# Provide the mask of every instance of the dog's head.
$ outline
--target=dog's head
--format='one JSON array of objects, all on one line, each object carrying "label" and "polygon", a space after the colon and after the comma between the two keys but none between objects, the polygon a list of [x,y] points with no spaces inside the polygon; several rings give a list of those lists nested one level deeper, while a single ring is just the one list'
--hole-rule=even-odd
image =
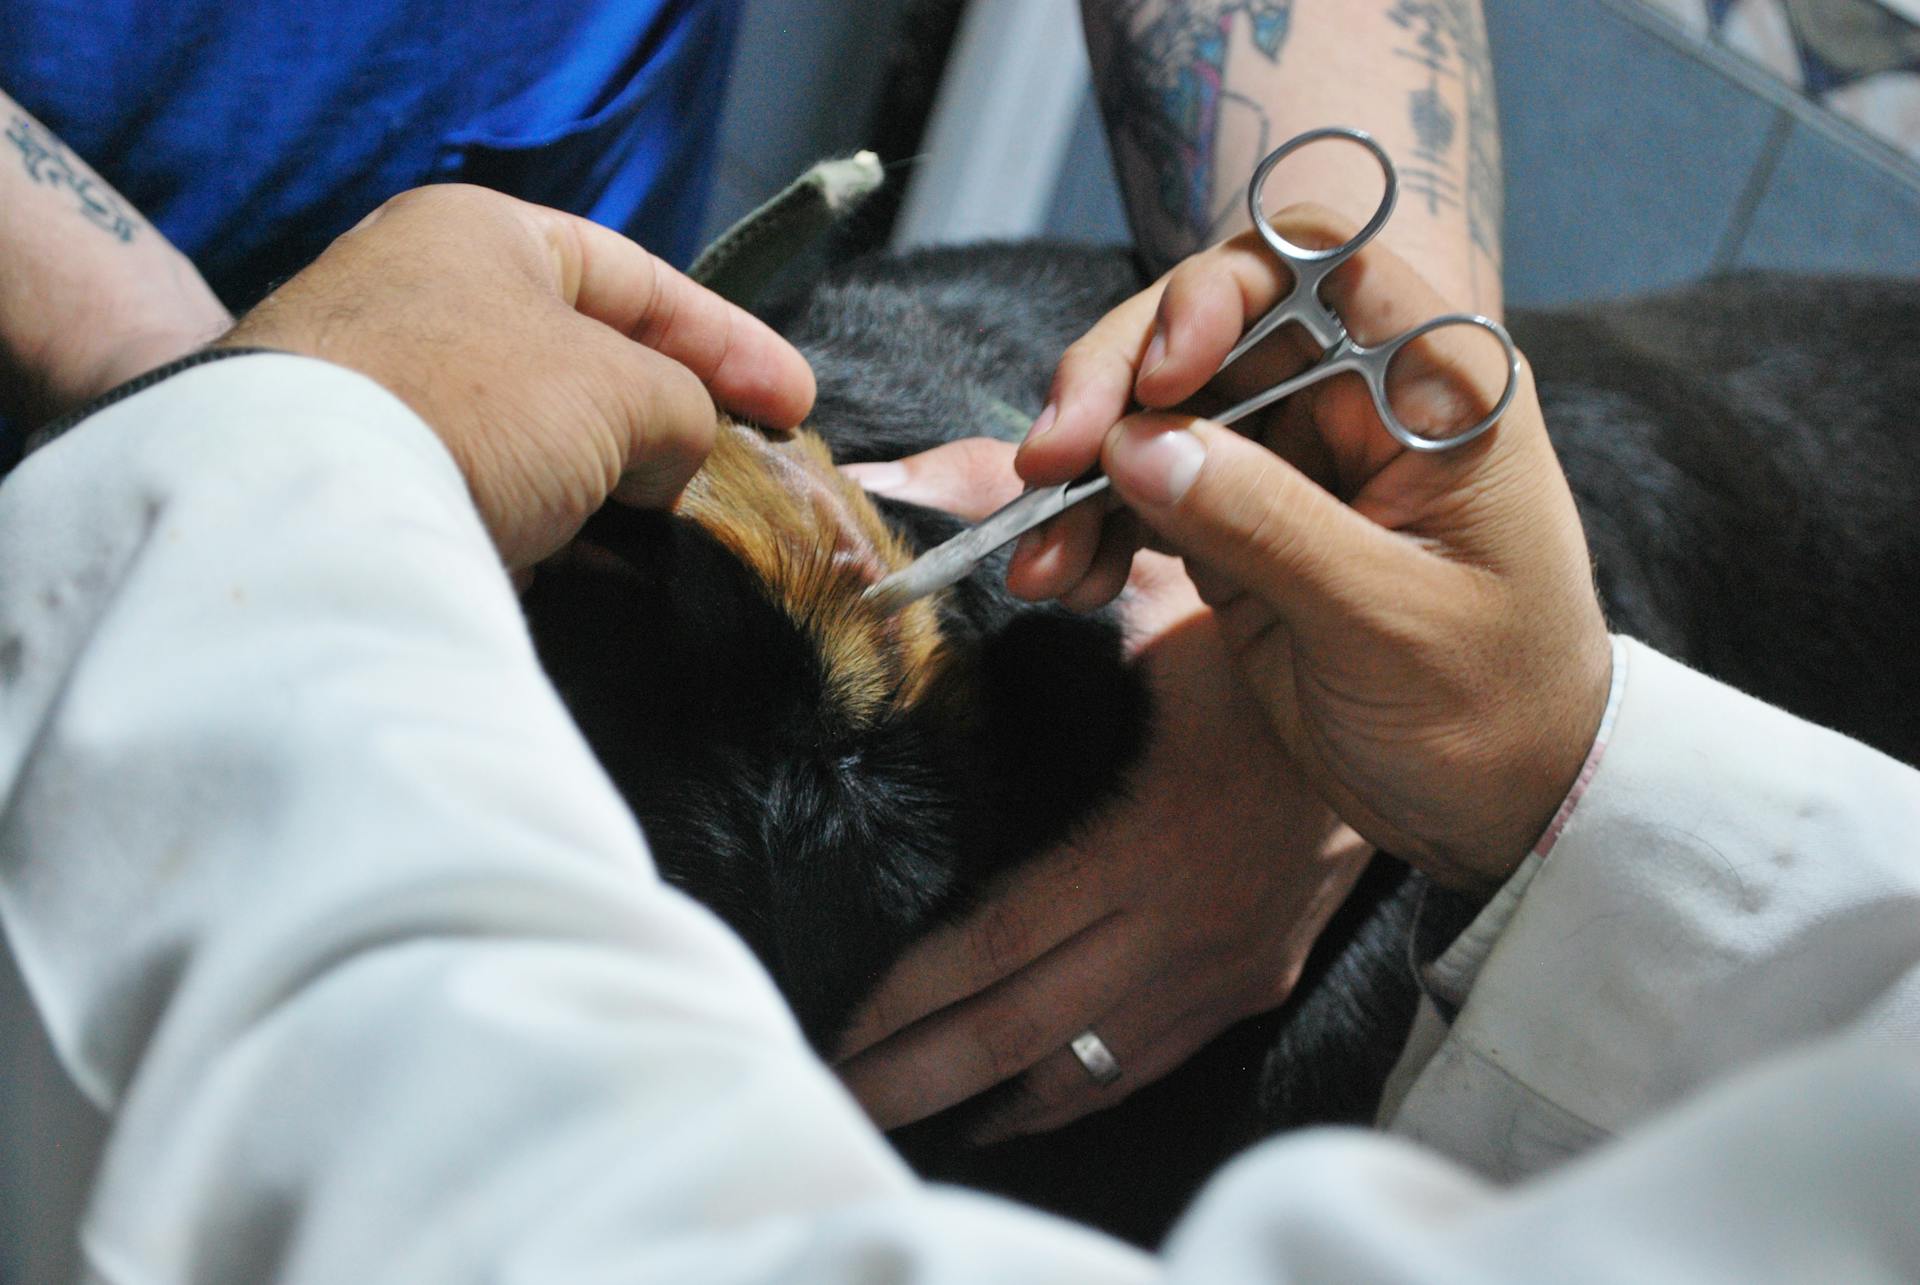
[{"label": "dog's head", "polygon": [[566,555],[542,570],[525,603],[545,665],[596,751],[639,818],[663,875],[718,911],[761,956],[817,1044],[830,1043],[854,1006],[907,944],[962,906],[990,875],[1060,837],[1115,787],[1146,732],[1146,693],[1124,661],[1117,625],[1011,599],[995,563],[947,592],[888,616],[862,601],[865,588],[959,528],[952,517],[908,506],[878,505],[837,471],[822,439],[807,431],[776,442],[751,429],[723,422],[714,453],[671,514],[607,508]]}]

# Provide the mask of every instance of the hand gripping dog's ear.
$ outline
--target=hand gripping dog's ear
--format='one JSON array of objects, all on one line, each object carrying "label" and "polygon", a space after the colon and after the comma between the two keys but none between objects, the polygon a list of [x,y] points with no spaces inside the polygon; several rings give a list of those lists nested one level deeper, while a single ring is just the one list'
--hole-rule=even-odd
[{"label": "hand gripping dog's ear", "polygon": [[1147,727],[1145,688],[1125,663],[1115,623],[1016,602],[998,587],[998,568],[897,614],[883,615],[861,600],[864,589],[958,526],[949,516],[895,505],[884,515],[834,467],[824,443],[807,431],[777,443],[748,428],[723,423],[714,452],[671,515],[610,507],[591,522],[574,547],[542,571],[525,603],[545,665],[607,769],[637,814],[664,875],[721,913],[760,954],[818,1045],[825,1043],[906,944],[963,907],[992,874],[1062,836],[1119,785]]}]

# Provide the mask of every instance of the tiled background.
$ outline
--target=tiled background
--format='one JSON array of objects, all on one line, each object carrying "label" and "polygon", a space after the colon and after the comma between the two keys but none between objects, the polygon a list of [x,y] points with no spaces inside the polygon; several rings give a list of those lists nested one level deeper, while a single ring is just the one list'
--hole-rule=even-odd
[{"label": "tiled background", "polygon": [[1715,43],[1742,56],[1783,83],[1812,97],[1839,117],[1880,138],[1910,158],[1920,160],[1920,0],[1642,0],[1669,17],[1696,41]]},{"label": "tiled background", "polygon": [[[1719,14],[1718,39],[1706,39],[1707,23],[1676,20],[1676,0],[1489,0],[1488,12],[1499,81],[1509,174],[1508,283],[1514,303],[1555,302],[1675,283],[1717,271],[1759,267],[1920,275],[1920,165],[1886,141],[1819,107],[1740,51],[1761,0],[1685,0],[1685,7]],[[1802,3],[1764,0],[1779,19]]]},{"label": "tiled background", "polygon": [[[1916,25],[1900,11],[1920,8],[1918,0],[1487,0],[1509,167],[1508,286],[1514,304],[1544,304],[1659,287],[1730,269],[1765,267],[1920,275],[1920,106],[1913,105]],[[860,146],[879,79],[886,34],[903,0],[748,0],[738,69],[723,126],[721,167],[711,223],[721,226],[815,157]],[[1103,144],[1089,106],[1055,190],[1044,232],[1078,239],[1117,240],[1126,235]],[[1861,46],[1902,62],[1864,75],[1841,68],[1838,51],[1850,50],[1858,71]],[[1814,105],[1799,90],[1808,85],[1849,107],[1852,119]],[[1873,41],[1859,38],[1879,18],[1887,21]]]}]

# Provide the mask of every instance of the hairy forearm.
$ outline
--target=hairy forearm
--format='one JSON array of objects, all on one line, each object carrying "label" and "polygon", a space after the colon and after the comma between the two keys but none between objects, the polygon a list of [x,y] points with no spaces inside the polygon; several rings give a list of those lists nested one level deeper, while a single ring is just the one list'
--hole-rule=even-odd
[{"label": "hairy forearm", "polygon": [[0,412],[32,419],[60,412],[219,333],[231,320],[187,259],[45,125],[4,93],[0,95],[0,295]]},{"label": "hairy forearm", "polygon": [[[1396,161],[1402,182],[1400,208],[1382,236],[1456,305],[1499,315],[1502,184],[1497,118],[1480,0],[1082,0],[1096,82],[1137,243],[1155,270],[1246,226],[1244,185],[1262,154],[1299,132],[1332,123],[1359,127],[1373,133]],[[1357,148],[1332,145],[1311,149],[1285,165],[1266,193],[1269,209],[1310,199],[1364,222],[1378,203],[1380,184],[1373,162]]]}]

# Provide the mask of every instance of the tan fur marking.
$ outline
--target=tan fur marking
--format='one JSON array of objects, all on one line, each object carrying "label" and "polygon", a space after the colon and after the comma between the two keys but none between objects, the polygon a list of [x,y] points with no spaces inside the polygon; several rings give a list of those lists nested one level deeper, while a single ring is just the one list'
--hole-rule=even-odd
[{"label": "tan fur marking", "polygon": [[680,500],[677,512],[697,523],[756,574],[769,596],[810,639],[823,663],[831,698],[854,727],[864,727],[926,698],[941,676],[944,645],[933,606],[924,600],[888,617],[862,601],[862,593],[878,579],[912,562],[913,551],[890,529],[862,490],[839,473],[823,440],[806,429],[779,443],[723,418],[713,451]]}]

